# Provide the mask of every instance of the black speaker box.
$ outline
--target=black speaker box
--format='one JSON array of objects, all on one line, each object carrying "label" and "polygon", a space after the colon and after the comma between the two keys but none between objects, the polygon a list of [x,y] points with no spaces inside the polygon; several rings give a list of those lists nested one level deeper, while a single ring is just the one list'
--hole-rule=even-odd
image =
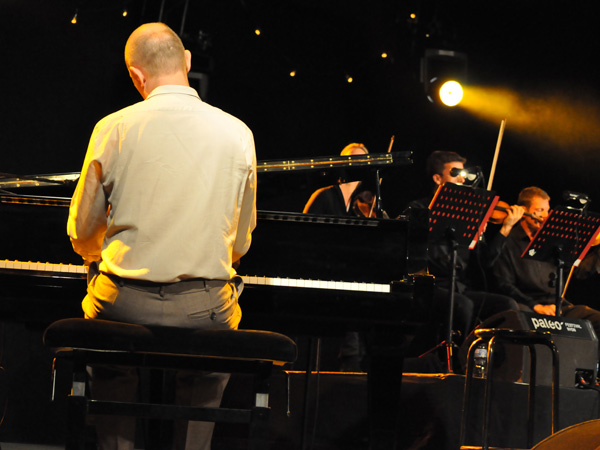
[{"label": "black speaker box", "polygon": [[[559,352],[560,387],[574,387],[576,383],[576,372],[584,373],[588,381],[596,379],[598,362],[598,340],[589,321],[571,318],[542,315],[532,313],[509,310],[492,316],[482,323],[478,328],[504,328],[518,330],[538,330],[550,332]],[[494,348],[494,362],[493,375],[494,379],[509,382],[529,382],[529,351],[527,347],[513,344],[496,344]],[[537,365],[537,385],[543,385],[550,386],[552,381],[552,358],[550,350],[542,345],[536,345]],[[460,349],[459,356],[466,370],[466,358],[469,347],[476,337],[473,332],[467,338]]]}]

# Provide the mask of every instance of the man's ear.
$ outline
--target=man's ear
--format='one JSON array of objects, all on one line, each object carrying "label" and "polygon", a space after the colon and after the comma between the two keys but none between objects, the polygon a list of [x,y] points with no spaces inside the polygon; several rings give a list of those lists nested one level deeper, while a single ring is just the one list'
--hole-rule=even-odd
[{"label": "man's ear", "polygon": [[133,66],[129,66],[128,69],[129,73],[134,85],[138,91],[144,99],[148,96],[145,94],[145,90],[146,78],[143,72],[139,69]]},{"label": "man's ear", "polygon": [[442,176],[438,174],[434,174],[432,177],[435,184],[440,185],[442,184]]},{"label": "man's ear", "polygon": [[190,51],[186,49],[184,52],[186,64],[187,73],[189,73],[191,69],[191,58],[192,56]]}]

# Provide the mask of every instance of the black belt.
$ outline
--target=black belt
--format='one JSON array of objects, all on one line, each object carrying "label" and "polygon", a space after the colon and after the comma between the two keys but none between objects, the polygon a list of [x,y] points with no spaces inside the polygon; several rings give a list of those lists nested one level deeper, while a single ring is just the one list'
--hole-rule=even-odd
[{"label": "black belt", "polygon": [[226,282],[222,280],[210,280],[202,278],[192,278],[183,280],[176,282],[172,282],[162,283],[139,279],[124,278],[113,274],[104,274],[109,278],[118,286],[133,286],[151,290],[155,289],[160,290],[175,290],[180,292],[184,290],[193,289],[207,289],[210,283],[221,284]]}]

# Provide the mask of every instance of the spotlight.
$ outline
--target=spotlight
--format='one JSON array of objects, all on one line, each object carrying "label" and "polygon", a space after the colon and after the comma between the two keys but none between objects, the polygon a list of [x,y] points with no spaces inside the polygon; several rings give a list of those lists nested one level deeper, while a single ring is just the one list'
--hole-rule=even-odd
[{"label": "spotlight", "polygon": [[463,90],[461,85],[457,81],[451,80],[449,81],[442,81],[440,86],[438,89],[439,83],[433,83],[431,87],[437,91],[432,94],[438,97],[441,102],[445,105],[451,107],[455,106],[460,103],[463,97]]},{"label": "spotlight", "polygon": [[[449,106],[454,106],[460,102],[462,98],[462,88],[459,83],[466,81],[467,75],[467,57],[465,54],[449,50],[427,49],[421,61],[421,81],[428,99],[432,102],[437,103],[443,103]],[[453,83],[445,85],[448,81]],[[442,93],[439,89],[443,89]]]}]

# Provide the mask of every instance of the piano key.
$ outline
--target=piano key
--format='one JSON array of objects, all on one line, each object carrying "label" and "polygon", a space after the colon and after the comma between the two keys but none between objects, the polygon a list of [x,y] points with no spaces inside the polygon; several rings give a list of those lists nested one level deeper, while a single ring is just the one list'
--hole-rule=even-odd
[{"label": "piano key", "polygon": [[[246,285],[263,285],[296,288],[319,289],[346,291],[369,292],[376,292],[387,293],[391,292],[390,285],[378,283],[363,283],[327,280],[309,280],[289,278],[254,276],[247,276],[245,275],[241,277]],[[16,261],[17,260],[4,260],[0,262],[0,270],[17,270],[25,272],[46,272],[49,276],[53,273],[60,274],[72,274],[83,275],[87,274],[87,267],[82,265]]]}]

